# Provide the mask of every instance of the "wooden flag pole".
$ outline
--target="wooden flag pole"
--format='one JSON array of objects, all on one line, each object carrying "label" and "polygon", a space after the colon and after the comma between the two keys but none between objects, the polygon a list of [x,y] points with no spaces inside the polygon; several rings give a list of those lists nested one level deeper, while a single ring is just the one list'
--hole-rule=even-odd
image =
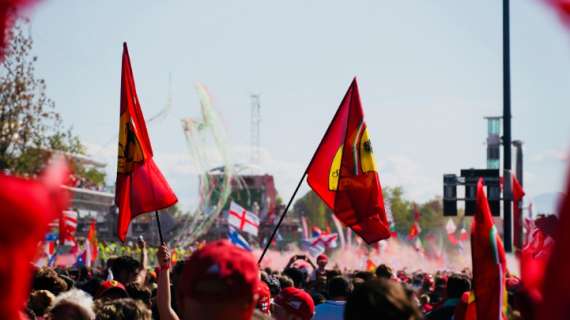
[{"label": "wooden flag pole", "polygon": [[156,212],[155,210],[155,215],[157,223],[159,235],[161,245],[164,244],[165,244],[162,233],[160,221],[158,210]]},{"label": "wooden flag pole", "polygon": [[299,189],[307,174],[308,169],[307,171],[306,169],[302,176],[290,199],[281,216],[270,237],[267,242],[263,251],[258,261],[258,265],[260,264],[263,259],[273,240],[284,218],[287,213],[289,208],[293,201]]}]

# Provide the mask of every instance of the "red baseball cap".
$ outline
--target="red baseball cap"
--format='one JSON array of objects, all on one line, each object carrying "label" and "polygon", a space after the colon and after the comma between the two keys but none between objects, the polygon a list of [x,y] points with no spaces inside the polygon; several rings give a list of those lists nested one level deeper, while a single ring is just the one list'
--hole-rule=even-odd
[{"label": "red baseball cap", "polygon": [[286,310],[290,313],[294,314],[308,320],[312,318],[313,316],[315,306],[313,301],[310,295],[306,292],[304,290],[292,287],[284,288],[275,299],[274,302]]},{"label": "red baseball cap", "polygon": [[329,262],[328,261],[328,257],[326,255],[322,254],[321,254],[317,257],[317,261],[322,260]]},{"label": "red baseball cap", "polygon": [[261,281],[260,280],[259,285],[257,291],[258,298],[257,305],[257,309],[266,314],[269,314],[270,310],[271,298],[271,294],[269,286],[265,282]]},{"label": "red baseball cap", "polygon": [[208,244],[193,253],[189,259],[184,265],[180,283],[178,285],[178,292],[181,297],[190,297],[199,301],[209,301],[234,300],[237,298],[247,298],[252,299],[257,292],[259,286],[260,280],[259,270],[255,258],[251,253],[236,246],[225,240],[219,240]]},{"label": "red baseball cap", "polygon": [[97,296],[98,298],[110,293],[111,292],[115,292],[119,296],[128,297],[128,294],[126,289],[124,285],[121,283],[115,280],[108,280],[101,283],[101,287],[98,291]]}]

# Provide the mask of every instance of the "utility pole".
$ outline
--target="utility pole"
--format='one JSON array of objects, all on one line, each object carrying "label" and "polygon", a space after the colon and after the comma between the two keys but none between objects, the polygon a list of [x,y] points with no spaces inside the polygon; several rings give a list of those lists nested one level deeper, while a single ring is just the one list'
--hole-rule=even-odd
[{"label": "utility pole", "polygon": [[503,0],[503,141],[504,155],[503,172],[504,182],[503,225],[504,229],[503,238],[505,251],[509,253],[512,252],[512,216],[511,203],[512,197],[511,174],[511,92],[510,69],[510,7],[509,0]]}]

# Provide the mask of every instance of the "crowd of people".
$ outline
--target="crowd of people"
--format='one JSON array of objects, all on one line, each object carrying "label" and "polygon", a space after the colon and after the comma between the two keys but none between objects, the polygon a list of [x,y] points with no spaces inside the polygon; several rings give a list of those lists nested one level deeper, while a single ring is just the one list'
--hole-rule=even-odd
[{"label": "crowd of people", "polygon": [[[156,267],[148,264],[146,244],[140,243],[143,253],[136,258],[126,255],[109,257],[104,267],[93,269],[83,267],[61,268],[43,267],[36,269],[25,314],[31,319],[69,319],[102,320],[159,319],[164,320],[187,319],[269,319],[285,320],[358,319],[465,319],[475,311],[471,289],[471,275],[468,269],[458,273],[442,271],[433,274],[420,271],[392,270],[389,266],[382,264],[372,271],[343,271],[329,268],[328,256],[320,255],[315,261],[304,255],[294,255],[282,270],[260,269],[254,255],[224,240],[219,240],[206,244],[186,258],[173,263],[170,250],[165,244],[156,251]],[[517,292],[517,279],[511,276],[508,281],[511,318],[521,318],[514,299]]]}]

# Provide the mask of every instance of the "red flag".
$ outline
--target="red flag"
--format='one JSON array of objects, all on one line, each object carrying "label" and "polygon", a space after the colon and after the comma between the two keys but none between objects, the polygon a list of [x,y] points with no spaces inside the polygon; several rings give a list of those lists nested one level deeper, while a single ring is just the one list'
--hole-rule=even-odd
[{"label": "red flag", "polygon": [[416,205],[414,203],[414,221],[410,229],[408,234],[408,238],[409,240],[413,240],[417,237],[418,237],[421,232],[421,228],[419,222],[420,217],[420,213]]},{"label": "red flag", "polygon": [[96,233],[96,220],[92,219],[89,230],[87,236],[87,241],[89,242],[91,251],[91,261],[92,265],[96,260],[98,255],[98,243]]},{"label": "red flag", "polygon": [[338,219],[370,244],[390,237],[390,233],[382,195],[382,191],[374,158],[367,128],[364,119],[356,77],[351,84],[307,169],[308,183],[315,193],[331,208]]},{"label": "red flag", "polygon": [[559,222],[554,233],[554,245],[544,274],[542,296],[544,301],[539,307],[538,313],[541,319],[557,320],[570,319],[570,310],[567,297],[570,292],[570,277],[568,273],[570,269],[570,179],[569,175],[566,184],[566,193],[560,204],[559,211]]},{"label": "red flag", "polygon": [[520,248],[520,245],[522,245],[522,201],[525,194],[524,190],[520,184],[516,176],[512,175],[512,182],[513,204],[513,227],[514,231],[513,235],[515,240],[514,244]]},{"label": "red flag", "polygon": [[137,95],[126,42],[124,43],[122,63],[122,75],[118,159],[115,202],[119,209],[118,230],[118,237],[124,242],[129,226],[131,220],[140,214],[170,207],[177,202],[177,198],[153,160],[153,154],[144,119]]},{"label": "red flag", "polygon": [[477,186],[477,207],[471,230],[471,237],[472,259],[474,290],[476,299],[477,314],[486,315],[485,319],[497,319],[506,318],[507,294],[505,285],[506,263],[504,248],[501,240],[494,225],[488,202],[483,187],[483,179],[479,179]]},{"label": "red flag", "polygon": [[66,168],[63,164],[54,171],[53,165],[39,180],[31,180],[0,174],[0,218],[2,222],[0,226],[0,281],[2,289],[0,293],[0,319],[21,319],[20,313],[24,308],[29,295],[29,290],[32,268],[31,260],[36,256],[38,243],[42,241],[48,229],[49,222],[56,218],[67,205],[68,193],[60,186],[65,183],[64,177],[68,176]]}]

